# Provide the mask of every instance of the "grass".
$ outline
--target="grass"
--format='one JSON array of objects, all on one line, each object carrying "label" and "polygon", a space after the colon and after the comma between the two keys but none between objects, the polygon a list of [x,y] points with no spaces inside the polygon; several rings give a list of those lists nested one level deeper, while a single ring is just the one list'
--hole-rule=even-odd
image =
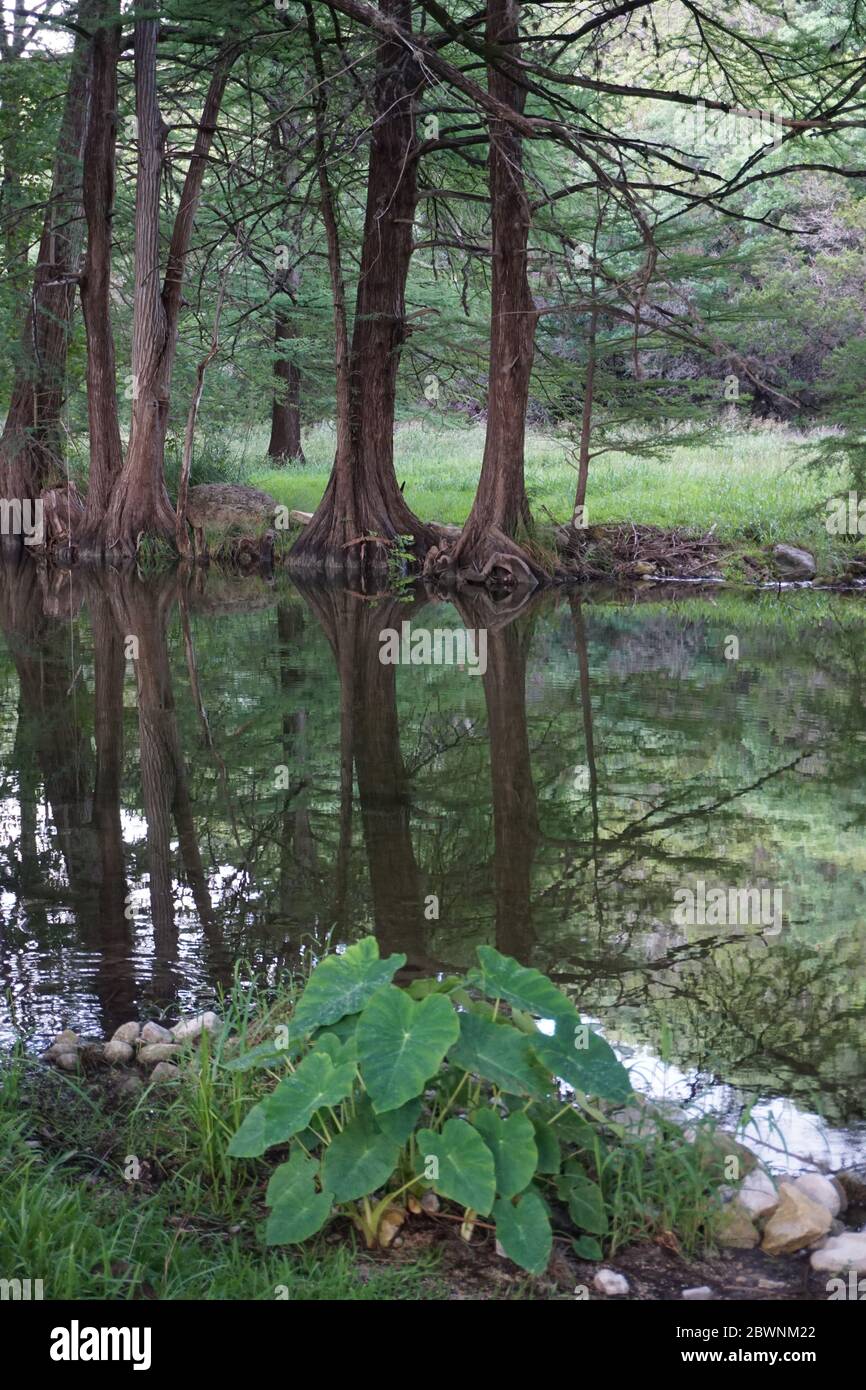
[{"label": "grass", "polygon": [[130,1138],[128,1130],[109,1159],[98,1159],[106,1116],[92,1111],[80,1096],[69,1114],[70,1101],[78,1087],[66,1078],[50,1078],[71,1091],[65,1098],[66,1126],[74,1124],[74,1144],[37,1143],[32,1136],[41,1107],[30,1093],[21,1114],[14,1114],[30,1084],[27,1064],[18,1059],[7,1072],[0,1110],[0,1274],[5,1279],[42,1279],[45,1299],[90,1300],[148,1298],[206,1300],[214,1299],[380,1301],[442,1298],[433,1258],[425,1256],[403,1263],[374,1260],[348,1242],[338,1244],[314,1243],[295,1252],[269,1251],[261,1244],[253,1192],[237,1193],[232,1206],[204,1201],[204,1180],[195,1198],[195,1184],[172,1175],[157,1184],[124,1180],[132,1154],[122,1154]]},{"label": "grass", "polygon": [[[726,432],[715,442],[679,448],[666,460],[649,460],[618,452],[600,456],[592,462],[588,492],[588,521],[592,525],[621,521],[704,532],[713,527],[719,539],[733,545],[766,545],[784,541],[805,545],[818,553],[819,569],[833,558],[833,539],[826,534],[826,502],[847,490],[843,471],[820,478],[802,469],[806,437],[779,426]],[[453,428],[417,422],[400,425],[395,436],[395,467],[410,505],[421,518],[456,524],[464,522],[472,503],[483,453],[484,426]],[[306,463],[276,470],[263,465],[266,437],[254,431],[232,447],[230,466],[285,505],[304,510],[315,509],[327,481],[333,455],[334,433],[330,425],[317,425],[304,436]],[[526,441],[526,483],[536,518],[566,521],[571,515],[576,478],[571,441],[560,435],[530,431]]]},{"label": "grass", "polygon": [[[250,1166],[227,1158],[228,1140],[267,1083],[259,1072],[230,1072],[221,1066],[220,1044],[213,1053],[206,1034],[188,1082],[141,1093],[133,1103],[109,1101],[100,1086],[90,1088],[84,1079],[48,1070],[18,1049],[0,1063],[0,1278],[42,1279],[46,1299],[98,1300],[131,1298],[380,1301],[438,1299],[445,1296],[431,1255],[400,1262],[369,1256],[350,1239],[335,1245],[323,1239],[293,1251],[269,1251],[263,1244],[263,1183]],[[236,988],[224,1002],[223,1015],[243,1047],[290,1014],[294,995],[291,982],[269,999],[254,987]]]}]

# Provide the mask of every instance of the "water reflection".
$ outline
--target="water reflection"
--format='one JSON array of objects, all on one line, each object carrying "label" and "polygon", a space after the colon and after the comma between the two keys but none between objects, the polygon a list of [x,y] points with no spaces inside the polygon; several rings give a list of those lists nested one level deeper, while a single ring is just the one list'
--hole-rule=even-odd
[{"label": "water reflection", "polygon": [[[289,583],[207,576],[77,575],[39,570],[26,559],[1,569],[0,854],[0,1025],[7,1040],[19,1030],[38,1043],[62,1026],[103,1034],[147,1007],[193,1007],[229,983],[236,964],[271,972],[328,943],[375,931],[384,952],[405,951],[409,974],[470,963],[481,941],[547,970],[649,1068],[646,1086],[675,1085],[678,1098],[708,1097],[727,1110],[789,1102],[856,1136],[864,1120],[863,757],[866,733],[862,672],[866,627],[859,602],[827,595],[610,598],[556,596],[498,605],[480,597],[447,604],[420,590],[403,600]],[[673,924],[674,891],[698,880],[726,886],[765,885],[783,889],[783,930]],[[380,662],[380,633],[403,623],[487,630],[487,661],[482,680],[452,666],[394,666]],[[725,638],[738,633],[741,659],[725,660]]]}]

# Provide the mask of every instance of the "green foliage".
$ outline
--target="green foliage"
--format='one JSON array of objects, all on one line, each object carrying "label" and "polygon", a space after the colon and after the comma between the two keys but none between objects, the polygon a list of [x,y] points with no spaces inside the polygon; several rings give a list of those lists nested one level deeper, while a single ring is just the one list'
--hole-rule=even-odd
[{"label": "green foliage", "polygon": [[[277,1087],[250,1110],[230,1142],[229,1154],[248,1159],[291,1141],[288,1158],[271,1175],[267,1191],[269,1244],[299,1244],[321,1229],[336,1208],[351,1218],[372,1248],[378,1240],[383,1215],[402,1197],[429,1189],[465,1208],[470,1218],[493,1215],[497,1235],[510,1257],[530,1273],[545,1268],[553,1239],[542,1188],[566,1201],[577,1228],[600,1235],[608,1229],[602,1191],[581,1163],[567,1127],[578,1106],[597,1116],[587,1097],[619,1101],[630,1093],[628,1075],[605,1040],[585,1030],[571,1002],[544,976],[484,945],[478,949],[480,969],[441,981],[416,981],[406,990],[391,982],[404,957],[379,958],[376,938],[369,937],[319,962],[297,1004],[291,1025],[273,1045],[264,1044],[227,1064],[233,1072],[264,1064],[278,1072]],[[561,1104],[562,1080],[576,1087],[572,1101]],[[286,1042],[306,1033],[301,1056]],[[454,1112],[460,1096],[466,1113]],[[477,998],[479,988],[493,1003]]]}]

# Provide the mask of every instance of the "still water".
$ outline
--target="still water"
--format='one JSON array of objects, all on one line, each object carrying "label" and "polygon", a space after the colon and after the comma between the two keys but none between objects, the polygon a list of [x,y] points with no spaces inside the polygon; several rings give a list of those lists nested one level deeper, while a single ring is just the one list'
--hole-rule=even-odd
[{"label": "still water", "polygon": [[[482,942],[549,972],[619,1048],[640,1088],[740,1125],[780,1168],[811,1155],[836,1167],[866,1159],[866,839],[866,610],[862,599],[824,593],[665,593],[549,595],[523,605],[454,605],[414,593],[401,599],[259,580],[39,573],[30,562],[0,569],[0,1039],[42,1046],[62,1027],[101,1037],[131,1017],[211,1005],[236,974],[270,976],[357,936],[375,932],[383,954],[400,949],[414,974],[469,965]],[[483,676],[474,666],[383,664],[381,633],[407,621],[414,631],[465,627],[486,633]],[[732,904],[749,887],[781,906],[768,920],[681,907],[723,888]]]}]

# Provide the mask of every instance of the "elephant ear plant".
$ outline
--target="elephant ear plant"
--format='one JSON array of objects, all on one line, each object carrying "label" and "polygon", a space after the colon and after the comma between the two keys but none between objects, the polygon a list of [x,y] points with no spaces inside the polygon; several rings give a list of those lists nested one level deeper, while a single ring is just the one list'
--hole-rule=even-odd
[{"label": "elephant ear plant", "polygon": [[288,1026],[228,1065],[238,1069],[265,1067],[279,1075],[275,1089],[251,1109],[231,1141],[229,1152],[237,1158],[257,1158],[273,1147],[289,1145],[288,1156],[272,1173],[267,1190],[269,1244],[300,1243],[315,1234],[337,1213],[349,1216],[372,1248],[383,1237],[383,1217],[402,1199],[412,1205],[429,1189],[465,1209],[464,1228],[479,1218],[491,1218],[503,1250],[517,1264],[533,1274],[544,1270],[553,1244],[548,1199],[553,1193],[565,1202],[582,1236],[577,1248],[591,1256],[608,1225],[601,1192],[577,1157],[594,1144],[597,1132],[584,1116],[602,1119],[589,1097],[621,1102],[632,1092],[626,1072],[608,1044],[584,1025],[570,1001],[547,977],[484,945],[478,949],[479,966],[462,978],[424,979],[400,989],[392,981],[406,959],[397,953],[382,961],[375,938],[368,937],[321,961],[311,975]]}]

